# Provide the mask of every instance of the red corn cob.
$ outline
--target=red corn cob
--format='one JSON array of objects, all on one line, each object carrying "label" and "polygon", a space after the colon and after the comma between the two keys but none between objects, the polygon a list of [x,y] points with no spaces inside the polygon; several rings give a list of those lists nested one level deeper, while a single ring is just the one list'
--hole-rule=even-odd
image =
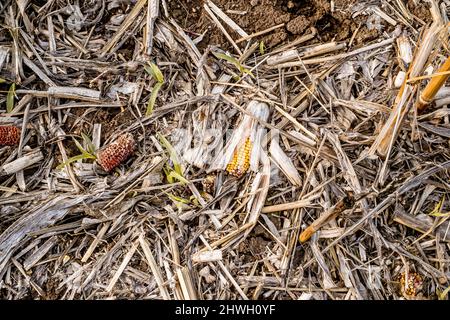
[{"label": "red corn cob", "polygon": [[124,161],[133,153],[135,146],[135,142],[133,137],[129,132],[120,136],[113,142],[103,148],[97,152],[97,161],[105,171],[109,172],[120,164]]},{"label": "red corn cob", "polygon": [[14,126],[0,126],[0,145],[16,145],[19,143],[20,139],[21,132],[20,129]]}]

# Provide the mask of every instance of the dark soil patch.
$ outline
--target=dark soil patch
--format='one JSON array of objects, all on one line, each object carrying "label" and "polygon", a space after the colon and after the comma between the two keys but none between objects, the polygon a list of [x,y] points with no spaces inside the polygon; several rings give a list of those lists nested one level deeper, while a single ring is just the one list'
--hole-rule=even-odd
[{"label": "dark soil patch", "polygon": [[[255,33],[283,23],[284,26],[256,39],[264,42],[267,47],[274,47],[286,41],[291,41],[308,32],[312,26],[317,29],[319,40],[324,41],[340,40],[348,39],[359,26],[361,27],[355,39],[355,44],[363,43],[377,37],[380,31],[374,29],[369,31],[364,22],[367,17],[362,15],[352,19],[351,7],[358,2],[354,0],[336,0],[333,13],[328,0],[217,0],[213,2],[249,34]],[[223,48],[232,48],[223,34],[213,23],[203,7],[203,0],[169,0],[168,5],[173,16],[184,29],[194,37],[198,36],[207,31],[199,47],[204,47],[209,44],[217,45]],[[241,37],[226,27],[231,36],[236,40]]]}]

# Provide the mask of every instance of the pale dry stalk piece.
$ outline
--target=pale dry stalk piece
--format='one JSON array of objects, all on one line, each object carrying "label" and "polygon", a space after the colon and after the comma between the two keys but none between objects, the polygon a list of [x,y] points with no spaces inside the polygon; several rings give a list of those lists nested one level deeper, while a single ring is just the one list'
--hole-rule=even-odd
[{"label": "pale dry stalk piece", "polygon": [[[253,226],[256,226],[268,194],[270,183],[271,168],[270,167],[271,162],[270,162],[269,158],[264,150],[261,150],[260,155],[262,166],[262,170],[258,172],[252,184],[250,191],[252,195],[247,204],[248,222],[253,224]],[[248,228],[245,232],[243,239],[247,237],[253,228]],[[246,218],[244,224],[247,220]]]},{"label": "pale dry stalk piece", "polygon": [[23,156],[19,158],[0,167],[0,176],[5,174],[7,175],[19,172],[24,169],[29,167],[39,162],[45,158],[40,148],[37,148]]},{"label": "pale dry stalk piece", "polygon": [[242,55],[242,52],[236,43],[223,26],[215,15],[207,4],[206,2],[203,7],[204,7],[204,9],[208,14],[216,25],[222,32],[239,55]]},{"label": "pale dry stalk piece", "polygon": [[111,51],[114,47],[121,39],[124,34],[131,25],[136,22],[137,18],[141,12],[141,11],[147,2],[147,0],[138,0],[137,2],[131,11],[127,16],[117,31],[114,35],[105,45],[101,50],[101,54],[105,54]]},{"label": "pale dry stalk piece", "polygon": [[153,39],[155,22],[159,14],[159,0],[148,0],[147,11],[147,19],[145,33],[145,53],[149,56],[151,55],[153,47]]},{"label": "pale dry stalk piece", "polygon": [[277,140],[273,139],[271,143],[269,151],[272,159],[285,175],[294,186],[302,186],[302,181],[298,171],[292,161],[281,148]]},{"label": "pale dry stalk piece", "polygon": [[165,300],[170,300],[170,296],[165,286],[165,282],[160,269],[161,266],[158,265],[152,253],[148,243],[144,237],[142,233],[139,237],[139,239],[140,245],[142,249],[146,259],[151,269],[153,276],[154,276],[162,296]]},{"label": "pale dry stalk piece", "polygon": [[198,295],[193,282],[192,276],[189,271],[190,270],[186,267],[182,267],[184,268],[177,268],[176,271],[178,279],[179,284],[181,288],[184,300],[196,300],[198,299]]},{"label": "pale dry stalk piece", "polygon": [[97,154],[97,161],[106,172],[109,172],[119,165],[129,157],[134,152],[135,146],[135,141],[133,136],[131,133],[127,133],[121,135],[114,141],[98,151]]},{"label": "pale dry stalk piece", "polygon": [[266,29],[241,38],[236,41],[237,44],[244,41],[249,40],[255,37],[260,36],[282,27],[286,24],[284,23],[280,24],[279,24]]},{"label": "pale dry stalk piece", "polygon": [[271,67],[274,68],[288,68],[292,67],[299,66],[314,64],[318,64],[331,61],[336,61],[342,59],[348,58],[368,51],[380,48],[386,46],[391,45],[394,41],[393,37],[392,39],[387,39],[380,42],[376,43],[345,53],[338,54],[333,56],[329,56],[317,58],[313,58],[300,61],[282,63]]},{"label": "pale dry stalk piece", "polygon": [[327,43],[315,45],[314,46],[302,51],[298,49],[293,49],[287,50],[275,55],[270,56],[267,60],[267,65],[271,66],[279,66],[283,63],[294,60],[309,58],[316,56],[321,55],[346,48],[347,44],[345,42],[341,43],[337,43],[333,41]]},{"label": "pale dry stalk piece", "polygon": [[208,0],[207,3],[211,10],[227,24],[230,28],[236,32],[242,37],[248,37],[249,35],[238,25],[230,18],[219,8],[215,5],[212,1]]}]

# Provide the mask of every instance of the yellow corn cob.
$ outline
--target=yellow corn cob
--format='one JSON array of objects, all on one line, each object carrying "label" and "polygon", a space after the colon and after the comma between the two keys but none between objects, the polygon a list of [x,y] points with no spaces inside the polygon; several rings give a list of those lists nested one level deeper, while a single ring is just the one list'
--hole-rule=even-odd
[{"label": "yellow corn cob", "polygon": [[406,279],[406,273],[402,273],[400,281],[402,293],[407,296],[410,297],[415,297],[417,293],[420,289],[422,285],[423,281],[423,280],[420,274],[414,272],[410,272],[408,276],[408,279]]},{"label": "yellow corn cob", "polygon": [[239,178],[243,176],[246,173],[250,166],[250,157],[252,149],[252,142],[248,136],[245,143],[238,147],[234,152],[233,157],[229,164],[228,164],[226,169],[230,174]]}]

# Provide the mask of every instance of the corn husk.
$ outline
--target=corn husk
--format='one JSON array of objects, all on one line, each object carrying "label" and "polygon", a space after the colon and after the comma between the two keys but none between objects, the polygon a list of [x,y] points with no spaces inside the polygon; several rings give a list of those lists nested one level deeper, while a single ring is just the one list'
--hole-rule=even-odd
[{"label": "corn husk", "polygon": [[269,113],[269,109],[267,104],[253,100],[247,105],[247,110],[254,116],[244,115],[242,120],[223,149],[213,161],[209,169],[209,172],[217,170],[225,170],[227,166],[231,161],[234,155],[240,148],[244,147],[246,140],[249,139],[253,147],[251,149],[249,162],[249,166],[252,171],[257,172],[260,160],[261,147],[261,143],[264,131],[255,118],[265,121],[268,119]]},{"label": "corn husk", "polygon": [[277,140],[273,139],[271,143],[269,151],[272,159],[277,166],[285,175],[291,183],[295,186],[301,186],[302,182],[301,178],[297,170],[292,161],[284,152],[281,148]]}]

